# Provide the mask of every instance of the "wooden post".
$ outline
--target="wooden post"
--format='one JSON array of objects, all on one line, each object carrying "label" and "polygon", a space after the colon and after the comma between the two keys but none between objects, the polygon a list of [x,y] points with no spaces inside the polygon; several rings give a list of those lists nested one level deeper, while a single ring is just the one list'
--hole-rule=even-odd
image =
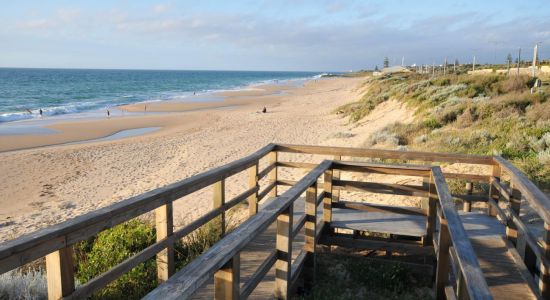
[{"label": "wooden post", "polygon": [[71,294],[74,290],[74,270],[73,251],[72,246],[67,247],[51,253],[46,256],[46,265],[48,293],[48,299],[52,300],[55,299],[60,299]]},{"label": "wooden post", "polygon": [[292,238],[293,216],[293,205],[291,204],[286,210],[277,217],[277,234],[276,239],[277,259],[275,265],[276,270],[275,275],[275,287],[274,296],[278,299],[288,299],[290,296],[290,291],[292,252]]},{"label": "wooden post", "polygon": [[[495,201],[498,205],[498,203],[500,196],[500,195],[497,189],[495,189],[492,183],[490,186],[489,197]],[[500,182],[501,173],[501,169],[500,165],[496,164],[494,164],[492,170],[492,174],[496,179],[496,180]],[[488,203],[488,214],[491,216],[495,216],[497,215],[497,211]]]},{"label": "wooden post", "polygon": [[331,168],[324,173],[324,191],[325,195],[323,199],[323,215],[324,227],[327,232],[332,232],[330,225],[332,218],[332,192],[333,194],[332,176],[333,172]]},{"label": "wooden post", "polygon": [[[222,206],[225,202],[225,179],[223,179],[213,184],[213,208],[217,208]],[[226,217],[225,211],[221,213],[221,216],[214,220],[219,220],[220,232],[221,232],[221,236],[222,238],[225,233],[225,229]]]},{"label": "wooden post", "polygon": [[[171,202],[159,207],[155,211],[156,235],[156,242],[160,241],[172,235],[173,233],[173,206]],[[157,276],[159,283],[166,281],[174,272],[174,247],[172,242],[166,249],[159,252],[156,257],[157,267]]]},{"label": "wooden post", "polygon": [[[463,201],[463,211],[466,212],[471,212],[471,205],[472,203],[470,199],[468,199]],[[466,195],[471,196],[473,193],[473,183],[471,182],[466,182],[465,188],[466,192]]]},{"label": "wooden post", "polygon": [[215,292],[214,299],[218,300],[225,299],[239,299],[240,295],[240,253],[238,253],[219,270],[215,273],[214,278],[214,286]]},{"label": "wooden post", "polygon": [[[272,190],[268,193],[268,197],[277,197],[277,185],[276,183],[278,179],[278,171],[277,173],[278,168],[276,165],[268,174],[268,179],[270,183],[275,183],[275,185]],[[269,164],[277,164],[278,158],[278,153],[275,151],[273,151],[268,154],[269,162]]]},{"label": "wooden post", "polygon": [[[540,281],[539,286],[541,294],[544,299],[550,299],[550,270],[548,269],[541,262],[540,267]],[[542,242],[542,249],[546,258],[550,260],[550,224],[546,223],[544,225],[544,232]]]},{"label": "wooden post", "polygon": [[[339,202],[340,198],[340,190],[333,190],[332,193],[332,198],[334,202]],[[341,171],[339,170],[333,170],[333,179],[338,180],[340,179],[340,175]],[[337,161],[341,160],[341,156],[340,155],[336,155],[335,157],[334,155],[334,160],[338,160]]]},{"label": "wooden post", "polygon": [[[249,168],[248,172],[249,174],[249,187],[251,188],[255,188],[253,187],[259,188],[258,177],[258,163],[256,163],[256,164]],[[258,188],[255,193],[248,197],[249,212],[249,216],[252,216],[256,214],[258,209]]]},{"label": "wooden post", "polygon": [[316,240],[316,224],[317,222],[316,217],[317,207],[316,203],[317,197],[317,184],[315,183],[306,190],[305,208],[306,220],[304,227],[305,227],[305,236],[304,251],[306,252],[306,256],[304,264],[304,285],[306,290],[310,290],[314,286],[315,274],[315,262]]},{"label": "wooden post", "polygon": [[433,241],[433,236],[435,225],[437,210],[436,206],[437,204],[437,198],[434,193],[436,193],[432,175],[429,177],[424,177],[423,181],[423,185],[428,191],[428,195],[427,199],[423,199],[422,204],[425,211],[427,217],[426,222],[426,236],[422,238],[422,244],[426,246],[432,245]]},{"label": "wooden post", "polygon": [[[510,187],[510,209],[514,212],[519,216],[520,215],[521,201],[522,196],[520,190],[515,187],[513,182],[511,182]],[[513,218],[509,218],[506,223],[506,235],[509,240],[517,247],[518,237],[517,227],[513,221]]]},{"label": "wooden post", "polygon": [[449,277],[449,252],[450,240],[448,228],[447,220],[440,216],[440,225],[441,225],[439,233],[439,246],[437,256],[436,279],[436,299],[445,299],[445,286],[447,285]]}]

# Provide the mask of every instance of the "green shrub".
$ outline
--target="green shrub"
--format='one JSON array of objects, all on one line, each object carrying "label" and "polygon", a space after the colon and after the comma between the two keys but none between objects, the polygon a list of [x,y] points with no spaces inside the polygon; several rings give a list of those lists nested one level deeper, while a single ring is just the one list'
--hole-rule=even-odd
[{"label": "green shrub", "polygon": [[[110,269],[154,243],[156,239],[156,231],[154,226],[146,222],[135,219],[101,232],[95,238],[78,243],[74,246],[77,265],[76,277],[80,283],[85,283],[104,272]],[[94,294],[91,298],[96,299],[139,299],[157,286],[157,274],[156,261],[154,257],[140,264],[105,287]],[[219,220],[215,219],[189,235],[184,240],[176,242],[174,246],[176,270],[180,269],[202,253],[220,239],[221,232]]]},{"label": "green shrub", "polygon": [[[85,283],[102,273],[106,271],[155,242],[155,232],[154,227],[138,220],[131,220],[131,221],[121,224],[98,234],[94,240],[78,244],[78,261],[77,278],[81,283]],[[93,298],[102,299],[137,299],[142,297],[157,285],[156,274],[156,262],[153,258],[137,266],[122,276],[99,291],[95,293]]]}]

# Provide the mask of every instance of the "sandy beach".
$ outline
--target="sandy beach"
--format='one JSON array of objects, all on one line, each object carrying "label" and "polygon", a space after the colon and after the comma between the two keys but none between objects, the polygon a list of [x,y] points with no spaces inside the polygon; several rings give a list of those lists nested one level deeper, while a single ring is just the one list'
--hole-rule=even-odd
[{"label": "sandy beach", "polygon": [[[347,120],[334,113],[334,109],[343,104],[354,101],[360,96],[362,78],[333,78],[307,82],[303,87],[265,86],[258,89],[223,93],[224,101],[201,103],[149,103],[146,111],[164,113],[91,120],[59,122],[46,126],[60,132],[49,135],[0,136],[1,151],[12,150],[0,154],[0,189],[2,193],[0,219],[0,240],[7,240],[49,225],[63,221],[144,192],[185,178],[244,156],[271,142],[320,145],[361,146],[371,133],[391,123],[412,121],[412,113],[396,101],[389,101],[381,105],[359,124],[349,124]],[[185,223],[210,209],[209,190],[194,193],[192,199],[184,199],[176,202],[176,222]],[[145,127],[161,127],[153,133],[118,140],[46,147],[42,146],[99,138],[122,130]],[[237,194],[247,179],[243,176],[235,176],[228,185],[228,196]],[[140,111],[142,104],[123,107],[126,111]],[[269,109],[267,113],[258,113],[265,106]],[[38,148],[14,151],[18,148]]]}]

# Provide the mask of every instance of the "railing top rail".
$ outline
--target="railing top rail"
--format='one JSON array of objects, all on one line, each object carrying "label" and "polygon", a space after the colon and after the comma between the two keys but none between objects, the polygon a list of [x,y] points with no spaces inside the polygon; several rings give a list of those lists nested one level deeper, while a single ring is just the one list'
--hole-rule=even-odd
[{"label": "railing top rail", "polygon": [[402,164],[393,164],[379,163],[361,162],[347,161],[335,160],[332,164],[332,168],[337,170],[359,172],[372,172],[392,174],[406,175],[417,176],[429,176],[431,171],[431,166],[424,165]]},{"label": "railing top rail", "polygon": [[222,166],[207,171],[174,183],[145,193],[83,215],[1,244],[0,249],[0,273],[2,273],[46,255],[52,252],[90,237],[99,232],[131,219],[184,196],[199,190],[225,178],[247,169],[275,148],[275,144],[269,144],[250,155]]},{"label": "railing top rail", "polygon": [[514,186],[520,190],[523,196],[533,207],[536,211],[546,223],[550,224],[550,200],[546,194],[545,194],[520,171],[509,162],[500,156],[495,156],[493,161],[497,164],[511,176],[511,180]]},{"label": "railing top rail", "polygon": [[492,297],[476,256],[462,222],[455,208],[453,200],[440,167],[432,167],[432,173],[436,190],[439,200],[442,212],[447,222],[450,236],[452,243],[457,255],[459,266],[464,278],[470,299],[492,299]]},{"label": "railing top rail", "polygon": [[275,151],[294,153],[347,156],[376,158],[387,159],[396,159],[420,161],[433,162],[463,163],[472,164],[494,165],[492,156],[446,153],[437,153],[413,151],[404,151],[390,150],[355,148],[343,147],[321,146],[298,145],[286,144],[276,144]]},{"label": "railing top rail", "polygon": [[248,219],[208,250],[147,295],[142,299],[186,299],[193,295],[214,273],[224,265],[258,235],[270,226],[282,212],[292,204],[307,188],[316,183],[318,179],[325,171],[329,169],[332,163],[331,161],[325,160],[288,190],[281,195],[277,197],[277,201],[271,201],[255,215]]}]

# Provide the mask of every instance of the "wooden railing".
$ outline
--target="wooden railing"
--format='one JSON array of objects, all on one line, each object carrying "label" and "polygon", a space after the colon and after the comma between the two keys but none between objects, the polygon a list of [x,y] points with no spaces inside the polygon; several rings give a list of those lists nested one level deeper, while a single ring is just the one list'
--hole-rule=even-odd
[{"label": "wooden railing", "polygon": [[[541,216],[545,223],[546,234],[550,228],[550,200],[520,172],[500,157],[316,146],[280,145],[270,144],[251,155],[223,166],[129,199],[0,245],[0,274],[46,256],[49,299],[82,298],[105,286],[140,263],[156,256],[159,282],[165,282],[148,296],[189,296],[214,275],[217,297],[246,298],[274,264],[277,270],[276,295],[281,298],[288,296],[294,282],[303,269],[306,275],[311,265],[311,255],[322,231],[317,225],[318,216],[314,208],[323,202],[323,227],[329,224],[333,206],[356,205],[352,203],[338,203],[340,189],[350,189],[424,197],[422,209],[427,218],[427,235],[421,244],[427,247],[433,243],[438,259],[436,290],[438,296],[445,292],[460,295],[463,287],[471,299],[488,299],[486,285],[463,228],[454,209],[453,197],[464,200],[466,210],[470,210],[469,203],[477,201],[487,202],[507,225],[507,231],[512,240],[518,231],[526,232],[528,246],[525,253],[525,261],[535,275],[541,274],[541,292],[547,295],[549,243],[541,246],[519,219],[519,201],[510,201],[510,208],[498,208],[498,200],[525,199]],[[75,289],[72,245],[118,224],[152,211],[156,214],[157,242],[104,273]],[[222,225],[227,210],[244,201],[248,201],[250,218],[237,227],[209,250],[174,275],[173,244],[214,219],[221,219]],[[259,267],[249,281],[239,288],[238,279],[239,252],[256,236],[276,220],[278,225],[276,248]],[[173,201],[210,186],[213,190],[213,210],[174,232],[172,209]],[[415,186],[351,181],[339,178],[344,169],[362,172],[409,175],[414,174],[425,178],[422,187]],[[493,166],[493,174],[443,173],[439,167],[409,165],[416,162],[439,163],[461,163]],[[225,199],[225,183],[230,177],[244,171],[249,174],[249,184],[246,191],[229,200]],[[459,290],[448,282],[449,269],[441,262],[448,261],[449,248],[456,250],[458,274],[453,274],[462,282]],[[317,155],[338,161],[296,162],[280,160],[280,153]],[[294,237],[305,226],[305,248],[293,263],[288,254]],[[299,168],[312,170],[298,182],[278,177],[279,168]],[[306,212],[292,227],[292,203],[306,192]],[[467,180],[465,194],[450,195],[444,178]],[[398,166],[381,165],[358,162],[337,162],[356,158],[369,158],[410,164]],[[490,195],[472,195],[472,182],[491,183]],[[263,198],[277,198],[258,209],[258,204]],[[268,160],[267,166],[259,171],[259,161],[264,158]],[[323,191],[319,193],[316,181],[323,177]],[[279,195],[277,186],[291,186],[288,190]],[[503,179],[503,172],[512,180],[507,186]],[[259,183],[262,178],[267,178],[263,188]],[[436,233],[440,234],[435,239],[430,237]],[[436,223],[441,224],[437,232]]]},{"label": "wooden railing", "polygon": [[[158,278],[160,282],[167,280],[174,273],[174,242],[183,238],[197,229],[220,216],[223,231],[225,211],[244,201],[248,201],[251,215],[257,213],[258,203],[269,194],[273,195],[276,191],[276,171],[274,145],[270,144],[249,156],[178,182],[120,202],[59,224],[47,228],[0,245],[0,274],[46,256],[48,295],[49,299],[70,298],[79,299],[87,296],[111,282],[141,263],[157,255]],[[93,236],[102,231],[151,211],[155,211],[157,242],[109,270],[75,289],[72,245]],[[172,203],[176,200],[208,186],[213,188],[213,205],[214,209],[180,229],[173,231],[173,216]],[[225,181],[232,176],[248,169],[249,175],[249,189],[230,200],[225,200]],[[259,160],[268,156],[269,164],[263,171],[258,171]],[[260,190],[259,180],[266,176],[271,179],[263,190]]]},{"label": "wooden railing", "polygon": [[[547,196],[522,173],[501,157],[495,156],[491,179],[490,194],[488,201],[490,206],[489,215],[497,216],[506,227],[506,237],[518,250],[533,280],[532,285],[537,286],[543,298],[550,299],[550,201]],[[541,238],[537,236],[523,223],[520,217],[520,211],[523,199],[542,220],[544,224]],[[524,247],[520,248],[518,243],[520,236],[524,242]]]}]

